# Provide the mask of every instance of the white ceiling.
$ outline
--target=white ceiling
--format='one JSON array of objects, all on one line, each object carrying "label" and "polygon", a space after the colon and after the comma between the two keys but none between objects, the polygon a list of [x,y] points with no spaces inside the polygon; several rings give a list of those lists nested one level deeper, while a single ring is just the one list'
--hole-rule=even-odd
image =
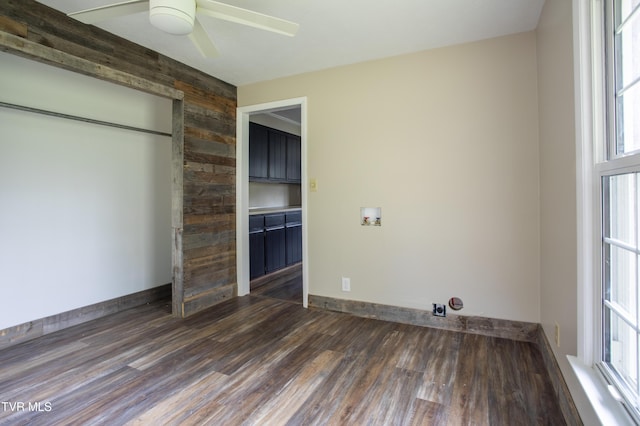
[{"label": "white ceiling", "polygon": [[[532,30],[536,28],[544,0],[220,0],[229,4],[300,23],[298,34],[292,38],[204,16],[200,19],[221,53],[218,58],[212,59],[202,58],[187,36],[177,36],[165,34],[151,25],[146,12],[108,20],[97,26],[198,69],[237,86],[327,68]],[[38,0],[42,3],[66,13],[119,2],[123,0]]]}]

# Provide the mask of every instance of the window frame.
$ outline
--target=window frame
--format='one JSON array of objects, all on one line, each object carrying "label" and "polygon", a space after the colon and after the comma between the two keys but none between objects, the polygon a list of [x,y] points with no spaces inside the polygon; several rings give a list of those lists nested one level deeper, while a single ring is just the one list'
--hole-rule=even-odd
[{"label": "window frame", "polygon": [[[599,226],[597,234],[597,262],[596,287],[598,291],[596,317],[598,326],[594,349],[595,359],[595,365],[608,384],[613,386],[619,395],[615,396],[624,405],[626,410],[636,423],[640,425],[640,406],[638,402],[638,396],[627,381],[616,369],[611,367],[605,360],[606,336],[608,332],[608,325],[605,318],[605,311],[607,307],[615,312],[612,306],[616,303],[607,301],[605,295],[605,283],[607,279],[607,273],[605,269],[605,250],[606,220],[604,213],[608,202],[607,191],[604,187],[603,181],[610,177],[631,174],[640,174],[640,158],[636,158],[638,164],[621,167],[599,167],[600,172],[595,175],[600,183],[598,201],[598,222]],[[624,320],[624,312],[616,313],[623,321],[629,323]],[[640,352],[636,344],[636,365]],[[636,278],[636,289],[638,289],[638,278]],[[609,244],[613,247],[620,247],[617,245]],[[636,264],[636,274],[639,268]],[[639,177],[635,177],[636,183]]]},{"label": "window frame", "polygon": [[[625,380],[604,361],[605,337],[607,333],[605,319],[605,258],[604,254],[605,222],[605,189],[603,183],[605,178],[628,173],[640,173],[640,149],[625,153],[617,153],[616,79],[614,35],[615,31],[614,0],[593,0],[591,4],[590,36],[591,34],[591,84],[590,99],[592,132],[590,141],[592,150],[593,167],[590,181],[593,191],[590,196],[583,187],[583,202],[591,198],[592,214],[586,219],[593,224],[593,240],[588,245],[592,254],[593,266],[592,288],[593,302],[593,316],[589,318],[588,312],[583,318],[585,331],[592,325],[593,341],[587,337],[583,343],[583,359],[596,367],[608,384],[613,385],[619,394],[616,399],[624,405],[628,414],[640,425],[640,395],[630,393]],[[640,348],[636,344],[636,358],[640,357]],[[632,13],[640,13],[640,6],[636,6]],[[589,158],[588,152],[583,158],[583,167],[585,158]],[[640,292],[639,286],[636,281],[636,289]],[[590,273],[585,271],[584,275],[588,277]],[[589,343],[591,343],[591,353],[589,354]],[[636,271],[640,270],[636,264]]]}]

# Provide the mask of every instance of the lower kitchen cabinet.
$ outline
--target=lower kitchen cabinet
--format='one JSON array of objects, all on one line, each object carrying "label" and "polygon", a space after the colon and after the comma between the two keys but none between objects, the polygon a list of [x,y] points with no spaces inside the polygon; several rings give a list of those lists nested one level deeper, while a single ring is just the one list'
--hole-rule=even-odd
[{"label": "lower kitchen cabinet", "polygon": [[287,265],[291,265],[302,261],[302,225],[295,225],[293,226],[286,226],[286,261]]},{"label": "lower kitchen cabinet", "polygon": [[285,227],[283,226],[278,228],[267,229],[265,232],[265,272],[268,273],[284,268],[286,265],[286,236]]},{"label": "lower kitchen cabinet", "polygon": [[282,213],[259,215],[251,215],[249,219],[250,227],[249,231],[250,253],[250,278],[253,279],[302,261],[302,225],[300,212],[290,212],[286,214]]},{"label": "lower kitchen cabinet", "polygon": [[300,211],[286,213],[285,217],[286,231],[286,262],[288,266],[302,261],[302,219]]},{"label": "lower kitchen cabinet", "polygon": [[264,231],[259,232],[249,232],[250,256],[250,279],[258,278],[265,274],[265,242]]},{"label": "lower kitchen cabinet", "polygon": [[250,257],[250,280],[265,275],[265,249],[264,226],[264,215],[249,216],[249,235]]}]

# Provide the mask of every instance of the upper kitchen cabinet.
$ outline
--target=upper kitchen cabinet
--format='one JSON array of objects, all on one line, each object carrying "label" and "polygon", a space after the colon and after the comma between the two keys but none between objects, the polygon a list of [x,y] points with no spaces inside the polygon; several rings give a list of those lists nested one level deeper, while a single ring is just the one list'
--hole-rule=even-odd
[{"label": "upper kitchen cabinet", "polygon": [[268,128],[254,123],[250,123],[249,162],[249,175],[250,179],[269,179],[268,171],[269,139]]},{"label": "upper kitchen cabinet", "polygon": [[288,183],[301,183],[301,156],[300,137],[274,129],[254,123],[250,123],[249,142],[249,181]]},{"label": "upper kitchen cabinet", "polygon": [[269,179],[276,181],[286,181],[287,175],[287,138],[285,133],[271,129],[268,131],[269,137],[269,154],[268,161]]},{"label": "upper kitchen cabinet", "polygon": [[301,137],[287,133],[287,160],[286,177],[288,181],[297,183],[301,182]]}]

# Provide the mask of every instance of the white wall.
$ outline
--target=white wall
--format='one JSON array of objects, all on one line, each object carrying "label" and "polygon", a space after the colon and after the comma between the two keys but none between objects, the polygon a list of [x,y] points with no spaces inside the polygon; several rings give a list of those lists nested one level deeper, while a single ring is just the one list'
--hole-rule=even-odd
[{"label": "white wall", "polygon": [[[171,179],[170,174],[171,138],[135,132],[0,108],[0,262],[2,274],[0,289],[0,329],[157,286],[171,282]],[[0,101],[12,103],[166,132],[171,132],[171,101],[163,99],[3,53],[0,57]]]},{"label": "white wall", "polygon": [[[431,310],[432,302],[445,303],[452,296],[462,297],[465,307],[461,314],[539,322],[539,170],[537,90],[535,33],[526,33],[490,40],[353,65],[240,87],[238,91],[239,107],[306,96],[308,100],[308,178],[317,178],[318,191],[308,193],[309,294]],[[382,207],[382,227],[361,227],[360,207]],[[351,293],[341,292],[341,276],[351,277]]]}]

